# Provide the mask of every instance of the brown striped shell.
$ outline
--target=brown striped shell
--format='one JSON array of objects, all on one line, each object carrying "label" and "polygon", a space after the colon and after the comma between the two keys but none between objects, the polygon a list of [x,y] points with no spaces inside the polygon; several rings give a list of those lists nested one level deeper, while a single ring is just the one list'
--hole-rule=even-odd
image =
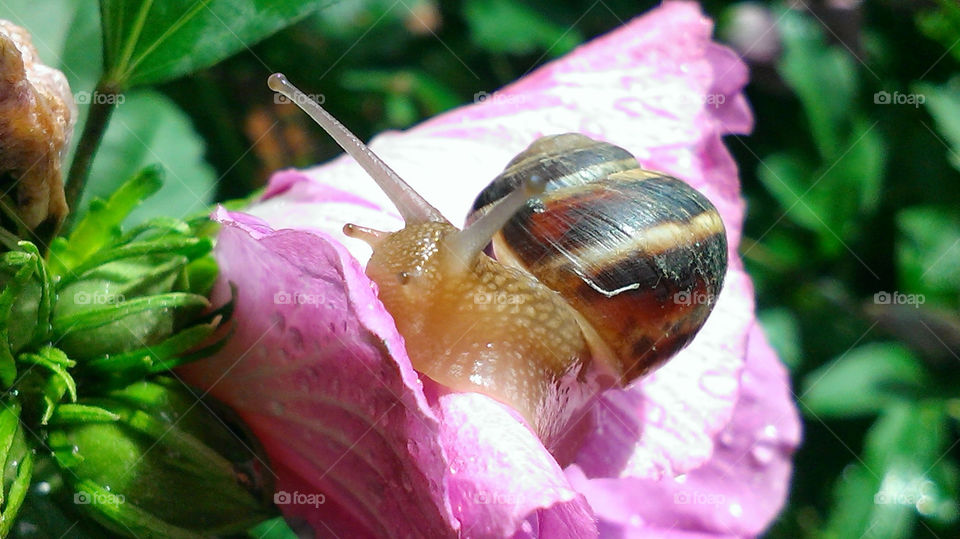
[{"label": "brown striped shell", "polygon": [[492,239],[493,251],[500,262],[522,268],[559,294],[582,316],[583,331],[596,355],[615,358],[624,385],[656,368],[689,343],[708,318],[721,288],[727,265],[727,246],[724,226],[716,209],[703,195],[679,179],[642,169],[636,159],[622,148],[575,133],[542,137],[510,162],[505,169],[476,199],[468,224],[490,209],[494,203],[535,175],[547,180],[545,194],[529,200]]}]

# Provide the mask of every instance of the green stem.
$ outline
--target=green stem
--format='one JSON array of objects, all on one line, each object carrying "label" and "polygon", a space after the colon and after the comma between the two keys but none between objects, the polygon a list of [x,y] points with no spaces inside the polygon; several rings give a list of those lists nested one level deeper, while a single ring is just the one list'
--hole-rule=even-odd
[{"label": "green stem", "polygon": [[[93,159],[100,144],[117,101],[116,97],[120,92],[116,85],[107,80],[101,80],[97,85],[92,97],[88,116],[81,135],[69,173],[65,189],[65,198],[70,211],[60,228],[68,230],[77,212],[77,207],[80,201],[86,184]],[[52,236],[59,235],[59,228]]]}]

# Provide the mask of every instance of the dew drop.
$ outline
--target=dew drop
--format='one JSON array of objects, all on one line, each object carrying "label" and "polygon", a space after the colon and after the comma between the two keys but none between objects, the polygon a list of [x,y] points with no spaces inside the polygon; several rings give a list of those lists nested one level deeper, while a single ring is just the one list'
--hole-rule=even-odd
[{"label": "dew drop", "polygon": [[521,529],[524,533],[529,534],[531,534],[533,530],[532,531],[532,526],[529,521],[523,521],[521,524]]},{"label": "dew drop", "polygon": [[730,514],[734,517],[738,518],[742,516],[743,510],[742,506],[738,503],[731,503],[728,509]]},{"label": "dew drop", "polygon": [[719,443],[725,447],[730,447],[734,444],[735,440],[734,434],[728,430],[724,430],[721,434],[719,438]]},{"label": "dew drop", "polygon": [[760,442],[751,449],[751,456],[756,463],[760,465],[767,465],[774,459],[774,449],[768,444]]},{"label": "dew drop", "polygon": [[45,481],[39,481],[34,487],[34,493],[38,495],[47,495],[51,490],[51,486],[49,482]]}]

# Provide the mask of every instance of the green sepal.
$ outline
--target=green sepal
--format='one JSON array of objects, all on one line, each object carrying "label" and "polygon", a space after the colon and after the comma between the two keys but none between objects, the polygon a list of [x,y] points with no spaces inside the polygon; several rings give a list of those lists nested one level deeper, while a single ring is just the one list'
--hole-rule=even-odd
[{"label": "green sepal", "polygon": [[194,294],[179,292],[172,292],[127,300],[120,304],[91,309],[79,313],[53,319],[53,329],[55,334],[62,335],[76,331],[97,328],[113,322],[124,317],[147,311],[180,308],[205,308],[210,304],[205,297]]},{"label": "green sepal", "polygon": [[86,273],[114,261],[131,258],[156,254],[179,255],[191,260],[198,258],[210,252],[213,247],[213,242],[208,238],[171,238],[137,242],[132,242],[116,247],[99,251],[77,266],[69,276],[65,276],[61,282],[60,286],[64,286],[79,279]]},{"label": "green sepal", "polygon": [[223,418],[212,412],[215,402],[199,401],[193,391],[171,378],[161,377],[151,381],[142,381],[78,404],[91,408],[83,409],[63,404],[51,420],[48,442],[63,475],[84,501],[80,507],[102,524],[120,533],[141,536],[203,536],[237,533],[275,514],[269,498],[272,489],[254,469],[264,463],[260,454],[248,448],[255,440],[238,438],[236,429],[227,426]]},{"label": "green sepal", "polygon": [[25,498],[33,475],[34,456],[25,439],[23,426],[20,419],[20,405],[17,400],[7,398],[2,401],[3,408],[0,412],[0,462],[4,473],[0,477],[1,482],[0,489],[0,537],[7,537]]},{"label": "green sepal", "polygon": [[57,277],[68,275],[77,267],[98,251],[118,240],[122,236],[120,226],[123,221],[138,204],[158,191],[162,185],[162,168],[157,164],[145,168],[132,178],[123,184],[105,201],[99,199],[91,201],[88,211],[82,220],[78,222],[67,238],[58,238],[51,243],[48,259],[51,274]]},{"label": "green sepal", "polygon": [[[24,290],[34,269],[27,263],[23,263],[11,279],[4,285],[0,298],[0,381],[5,389],[11,386],[16,379],[17,371],[9,333],[9,319],[14,306],[14,303]],[[14,257],[4,256],[4,261]],[[7,253],[8,256],[16,253]]]},{"label": "green sepal", "polygon": [[85,362],[84,369],[97,377],[116,377],[129,383],[148,374],[167,370],[182,363],[178,356],[201,344],[219,328],[219,320],[207,324],[195,325],[175,334],[158,344],[115,355],[108,355]]}]

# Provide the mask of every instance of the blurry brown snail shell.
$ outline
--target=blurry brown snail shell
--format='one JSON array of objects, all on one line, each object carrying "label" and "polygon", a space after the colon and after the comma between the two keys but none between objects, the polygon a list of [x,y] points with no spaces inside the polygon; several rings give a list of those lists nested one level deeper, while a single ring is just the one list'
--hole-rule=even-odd
[{"label": "blurry brown snail shell", "polygon": [[[374,249],[365,271],[378,286],[380,299],[393,317],[416,370],[455,391],[478,391],[510,405],[528,422],[549,449],[556,446],[584,406],[602,389],[628,383],[661,363],[691,340],[712,308],[726,269],[726,242],[721,218],[708,200],[680,180],[641,169],[635,159],[623,149],[574,134],[543,137],[517,156],[478,198],[466,229],[459,231],[334,118],[289,83],[281,74],[274,74],[267,83],[305,110],[368,172],[395,205],[406,223],[402,230],[390,233],[347,224],[344,233],[368,242]],[[483,253],[492,239],[499,262]]]}]

